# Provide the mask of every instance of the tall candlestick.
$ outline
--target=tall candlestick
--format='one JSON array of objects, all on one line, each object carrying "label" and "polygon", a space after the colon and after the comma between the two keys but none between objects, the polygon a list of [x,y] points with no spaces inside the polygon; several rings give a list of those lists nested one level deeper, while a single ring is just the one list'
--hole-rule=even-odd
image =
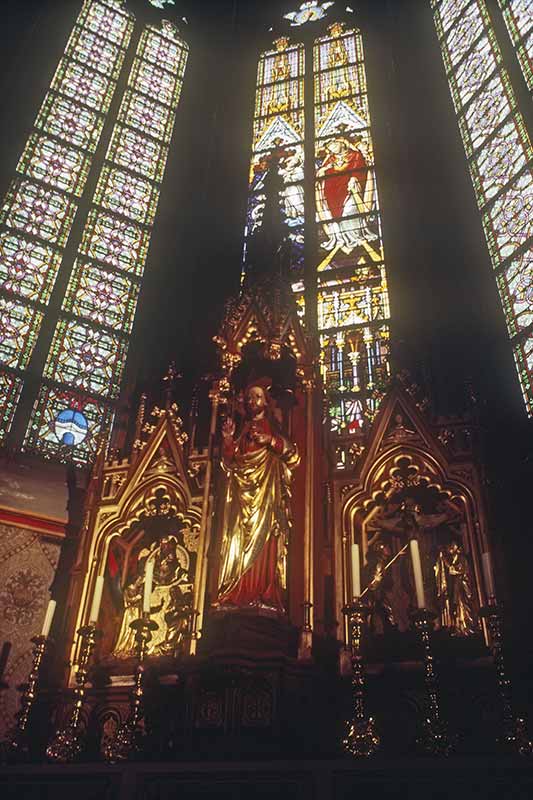
[{"label": "tall candlestick", "polygon": [[360,556],[359,545],[356,543],[352,543],[351,548],[351,566],[352,588],[352,593],[354,598],[360,597],[361,593],[360,568]]},{"label": "tall candlestick", "polygon": [[144,613],[150,613],[151,607],[151,599],[153,579],[154,569],[154,560],[150,560],[146,563],[144,587],[143,608]]},{"label": "tall candlestick", "polygon": [[496,594],[490,554],[489,552],[484,552],[482,555],[482,564],[485,586],[488,598],[495,598]]},{"label": "tall candlestick", "polygon": [[104,583],[104,577],[99,574],[96,579],[95,587],[89,620],[90,623],[96,623],[98,619],[102,596]]},{"label": "tall candlestick", "polygon": [[48,604],[45,616],[41,633],[41,636],[48,637],[50,631],[53,618],[57,604],[55,600],[51,599]]},{"label": "tall candlestick", "polygon": [[414,575],[417,605],[420,610],[426,608],[426,604],[422,572],[418,540],[412,539],[410,541],[410,548]]}]

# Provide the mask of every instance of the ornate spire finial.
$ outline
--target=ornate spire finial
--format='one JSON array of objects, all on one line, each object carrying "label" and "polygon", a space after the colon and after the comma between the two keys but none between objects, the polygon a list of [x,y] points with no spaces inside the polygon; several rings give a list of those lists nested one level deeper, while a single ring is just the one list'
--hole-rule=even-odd
[{"label": "ornate spire finial", "polygon": [[166,410],[169,410],[173,403],[176,385],[178,379],[183,377],[181,373],[178,373],[175,362],[173,360],[169,365],[167,372],[163,378],[164,388],[164,397]]}]

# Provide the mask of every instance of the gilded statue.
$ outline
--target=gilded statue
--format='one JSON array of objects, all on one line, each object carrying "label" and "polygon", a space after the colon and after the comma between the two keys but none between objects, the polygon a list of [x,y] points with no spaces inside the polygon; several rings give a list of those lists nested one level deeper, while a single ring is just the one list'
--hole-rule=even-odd
[{"label": "gilded statue", "polygon": [[249,386],[245,394],[246,415],[240,434],[235,438],[236,424],[228,417],[223,426],[223,451],[222,466],[227,478],[219,586],[216,606],[221,607],[268,609],[281,613],[285,612],[285,602],[287,547],[291,526],[291,495],[290,488],[292,472],[300,461],[296,447],[281,434],[273,418],[268,414],[268,399],[266,389],[257,384]]},{"label": "gilded statue", "polygon": [[192,586],[189,576],[190,557],[186,549],[179,544],[175,535],[164,536],[159,542],[154,542],[149,549],[143,549],[139,555],[139,574],[125,589],[123,593],[124,611],[113,655],[122,659],[131,657],[135,652],[135,635],[130,626],[132,622],[141,616],[144,592],[144,577],[147,560],[154,560],[154,572],[151,599],[151,619],[158,625],[148,646],[147,656],[173,655],[186,634],[192,610]]},{"label": "gilded statue", "polygon": [[471,572],[468,559],[461,546],[457,541],[453,541],[440,549],[434,569],[440,615],[441,626],[449,630],[453,635],[465,637],[477,633],[478,629]]}]

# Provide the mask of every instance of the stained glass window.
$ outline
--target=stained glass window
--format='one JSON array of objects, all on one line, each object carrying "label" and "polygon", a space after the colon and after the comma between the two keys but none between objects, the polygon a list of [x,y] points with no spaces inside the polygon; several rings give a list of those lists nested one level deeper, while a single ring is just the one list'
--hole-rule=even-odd
[{"label": "stained glass window", "polygon": [[92,460],[99,437],[108,433],[119,393],[142,279],[186,65],[188,49],[172,23],[164,21],[159,29],[149,25],[142,33],[92,202],[43,374],[43,381],[32,415],[25,443],[26,448],[61,457],[65,454],[81,463]]},{"label": "stained glass window", "polygon": [[19,162],[16,175],[0,209],[0,315],[1,341],[0,348],[1,386],[7,397],[0,410],[0,439],[8,432],[23,382],[23,371],[28,365],[60,266],[80,197],[84,189],[91,161],[97,145],[133,28],[132,18],[120,0],[86,0],[83,5]]},{"label": "stained glass window", "polygon": [[510,35],[513,41],[522,70],[529,89],[533,92],[533,7],[530,0],[498,0],[506,24]]},{"label": "stained glass window", "polygon": [[253,131],[252,157],[249,176],[249,196],[245,234],[245,242],[261,226],[265,201],[264,186],[269,169],[276,163],[284,185],[281,199],[285,219],[289,228],[292,245],[291,268],[294,288],[301,292],[303,288],[304,204],[304,135],[305,129],[304,106],[304,45],[290,43],[286,36],[274,41],[274,49],[264,53],[259,60]]},{"label": "stained glass window", "polygon": [[[531,330],[531,264],[533,241],[533,151],[530,139],[512,87],[484,0],[432,0],[435,22],[447,75],[492,262],[494,268],[528,412],[533,414],[533,398],[531,377],[533,342]],[[527,42],[531,48],[533,21],[530,1],[500,0],[503,14],[519,53],[527,54]],[[531,77],[530,61],[528,73],[522,60],[526,81]]]},{"label": "stained glass window", "polygon": [[318,250],[315,257],[318,273],[318,320],[321,348],[321,369],[325,387],[330,398],[332,427],[337,433],[352,433],[375,413],[377,399],[383,390],[389,374],[389,307],[383,248],[362,39],[358,30],[345,30],[343,24],[335,23],[328,28],[328,35],[317,39],[314,46],[315,158],[315,194]]},{"label": "stained glass window", "polygon": [[[332,431],[351,435],[373,417],[389,377],[389,305],[385,267],[362,38],[358,30],[348,30],[339,22],[329,25],[327,34],[310,43],[309,49],[284,37],[275,40],[273,48],[260,56],[258,68],[246,228],[246,239],[261,226],[265,199],[265,182],[274,162],[283,181],[281,204],[292,241],[292,283],[299,313],[305,317],[304,288],[305,276],[316,270],[317,284],[317,318],[321,351],[320,366],[329,403]],[[299,11],[285,15],[295,27],[320,19],[331,4],[304,3]],[[304,195],[304,169],[314,177],[314,196]],[[312,58],[312,85],[306,87],[305,58]],[[304,96],[314,95],[313,107],[305,108]],[[304,251],[304,239],[313,242],[314,252]],[[312,166],[305,163],[304,153],[315,157]],[[315,220],[310,222],[310,206]]]}]

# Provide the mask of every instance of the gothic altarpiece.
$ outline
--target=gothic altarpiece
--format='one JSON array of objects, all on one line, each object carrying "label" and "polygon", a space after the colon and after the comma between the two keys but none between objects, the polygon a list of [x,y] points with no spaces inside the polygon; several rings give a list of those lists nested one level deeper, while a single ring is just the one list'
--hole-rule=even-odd
[{"label": "gothic altarpiece", "polygon": [[474,427],[468,419],[429,420],[425,402],[416,400],[417,388],[399,379],[388,393],[367,436],[337,438],[333,496],[335,528],[336,609],[337,619],[341,619],[341,609],[352,597],[349,548],[352,542],[358,543],[362,553],[362,590],[370,606],[369,629],[376,636],[406,632],[410,626],[410,614],[416,606],[414,586],[408,543],[413,537],[419,541],[427,605],[436,616],[436,627],[457,640],[479,639],[484,632],[478,611],[486,602],[483,589],[481,554],[489,550],[481,480],[474,463]]},{"label": "gothic altarpiece", "polygon": [[[202,521],[202,493],[201,476],[206,462],[201,453],[188,457],[186,453],[187,436],[183,430],[177,407],[173,404],[164,409],[154,408],[150,421],[144,421],[144,400],[137,421],[137,435],[131,459],[107,462],[98,459],[88,491],[87,514],[81,536],[78,560],[74,568],[69,597],[69,608],[78,610],[71,618],[71,634],[88,623],[92,596],[98,575],[104,577],[102,609],[99,625],[102,633],[97,652],[98,663],[118,674],[132,672],[130,661],[134,655],[133,634],[129,624],[141,616],[146,563],[150,559],[154,561],[154,578],[150,603],[152,616],[158,627],[148,647],[148,657],[170,657],[178,653],[194,653],[203,613],[203,567],[205,559],[205,542],[201,535]],[[70,662],[76,663],[78,653],[74,644]]]}]

